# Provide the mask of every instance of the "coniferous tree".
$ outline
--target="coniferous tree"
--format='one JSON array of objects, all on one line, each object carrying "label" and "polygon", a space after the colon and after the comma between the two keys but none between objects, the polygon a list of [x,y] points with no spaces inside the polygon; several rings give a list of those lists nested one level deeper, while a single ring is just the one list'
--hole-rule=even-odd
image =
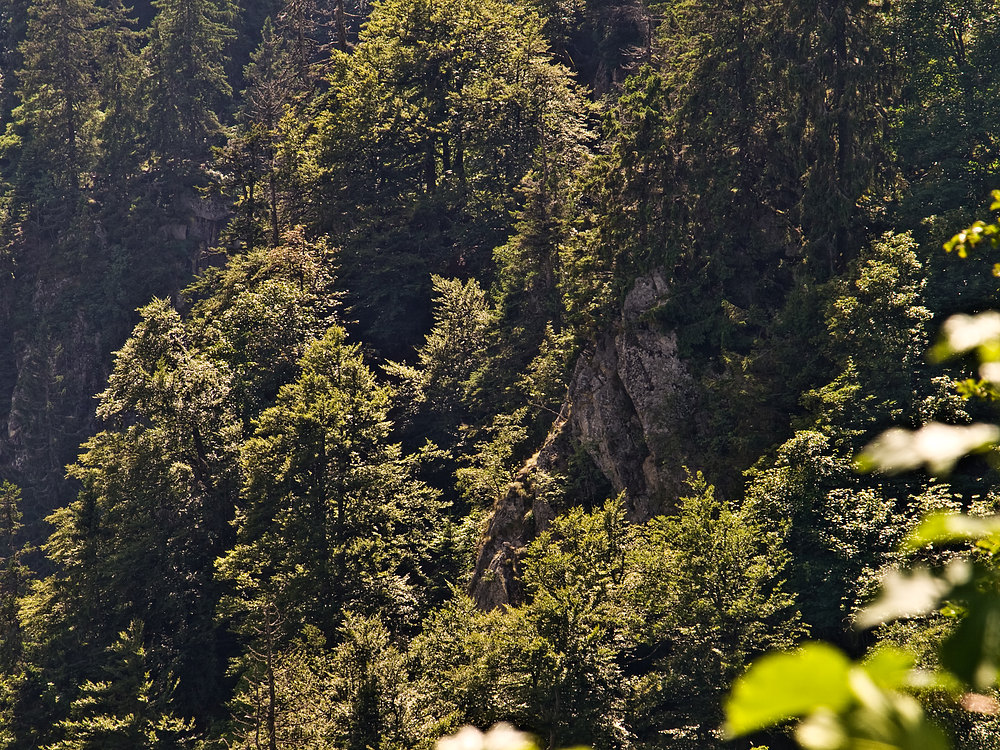
[{"label": "coniferous tree", "polygon": [[[14,111],[15,124],[14,133],[19,137],[21,148],[21,179],[29,185],[36,183],[35,198],[54,200],[63,194],[48,191],[67,191],[70,196],[86,182],[97,152],[95,125],[98,114],[98,28],[101,18],[95,0],[35,0],[29,8],[25,38],[20,47],[22,67],[18,73],[20,104]],[[52,188],[43,187],[46,180],[52,180]]]},{"label": "coniferous tree", "polygon": [[12,0],[0,9],[0,71],[4,71],[0,76],[0,124],[6,125],[10,111],[14,105],[14,91],[16,87],[16,79],[13,72],[20,68],[20,57],[18,48],[24,33],[27,16],[26,10],[30,0]]},{"label": "coniferous tree", "polygon": [[791,104],[786,128],[791,143],[799,143],[796,168],[801,176],[801,198],[799,214],[804,237],[820,278],[842,272],[865,238],[857,235],[861,215],[857,205],[884,160],[883,139],[887,124],[881,112],[887,93],[880,82],[885,63],[875,38],[878,4],[869,0],[829,0],[811,1],[783,0],[776,7],[788,24],[776,34],[775,65],[781,73],[781,82]]},{"label": "coniferous tree", "polygon": [[23,558],[29,549],[23,546],[20,504],[20,489],[4,480],[0,485],[0,746],[9,747],[15,740],[14,724],[19,718],[14,713],[17,704],[16,695],[23,679],[25,664],[22,627],[19,617],[19,601],[26,593],[29,582],[29,572]]},{"label": "coniferous tree", "polygon": [[689,477],[687,492],[678,502],[677,515],[655,518],[636,531],[641,541],[631,548],[629,564],[635,576],[630,594],[639,613],[635,623],[639,654],[646,654],[657,664],[637,680],[633,708],[636,726],[643,734],[666,731],[676,738],[680,747],[722,747],[715,730],[720,720],[720,698],[755,656],[772,649],[790,646],[806,635],[795,596],[783,583],[790,557],[779,534],[771,528],[766,510],[747,502],[741,508],[719,499],[700,473]]},{"label": "coniferous tree", "polygon": [[279,216],[279,143],[281,136],[279,126],[287,104],[291,102],[294,89],[293,62],[286,51],[286,44],[268,17],[262,31],[262,41],[244,72],[248,86],[243,92],[244,103],[237,115],[237,126],[223,154],[223,162],[230,172],[236,213],[227,231],[246,247],[253,247],[265,241],[273,247],[278,244],[282,228]]},{"label": "coniferous tree", "polygon": [[[897,118],[890,135],[896,163],[906,188],[901,195],[897,230],[914,229],[926,217],[977,206],[996,182],[984,165],[992,161],[1000,143],[997,136],[996,92],[1000,81],[997,77],[997,6],[991,1],[957,2],[950,0],[908,0],[886,15],[883,48],[888,51],[892,74],[887,77],[893,93],[892,115]],[[970,284],[978,274],[972,273],[967,277]],[[941,228],[950,234],[953,227]]]},{"label": "coniferous tree", "polygon": [[219,562],[223,576],[235,587],[229,606],[238,614],[243,608],[257,612],[261,602],[271,602],[284,619],[287,639],[305,624],[317,628],[332,640],[347,608],[362,613],[387,613],[401,629],[420,608],[413,585],[429,576],[435,536],[429,525],[437,508],[436,493],[413,477],[414,460],[388,441],[389,389],[377,385],[370,370],[362,363],[358,347],[346,344],[343,330],[333,327],[322,340],[312,343],[301,362],[302,376],[279,391],[277,404],[260,415],[254,437],[245,443],[241,461],[245,477],[242,491],[243,505],[236,516],[237,543]]},{"label": "coniferous tree", "polygon": [[85,682],[70,706],[70,717],[60,722],[59,730],[64,737],[53,744],[45,746],[44,750],[175,750],[190,746],[191,727],[165,711],[162,700],[157,700],[146,661],[146,655],[142,640],[142,626],[134,621],[108,649],[103,680]]},{"label": "coniferous tree", "polygon": [[102,13],[104,21],[98,40],[99,72],[97,81],[102,115],[97,131],[100,150],[95,170],[98,190],[106,189],[114,202],[124,200],[128,192],[128,187],[139,173],[146,143],[143,134],[146,125],[140,99],[135,94],[140,88],[142,74],[138,52],[139,36],[129,7],[121,0],[109,0]]},{"label": "coniferous tree", "polygon": [[232,0],[153,0],[156,13],[149,31],[149,40],[144,50],[144,61],[149,71],[146,94],[151,151],[159,162],[182,174],[208,157],[210,146],[221,136],[222,120],[226,117],[232,89],[225,70],[227,44],[235,37],[232,25],[236,10]]},{"label": "coniferous tree", "polygon": [[350,750],[388,750],[411,745],[419,736],[419,729],[405,656],[393,641],[390,631],[379,618],[348,614],[338,636],[339,645],[333,650],[329,663],[329,693],[333,707],[328,737],[335,745]]},{"label": "coniferous tree", "polygon": [[4,480],[0,485],[0,675],[9,676],[22,657],[21,627],[18,615],[18,600],[25,594],[28,581],[28,570],[24,562],[25,549],[21,540],[22,529],[20,503],[20,489]]},{"label": "coniferous tree", "polygon": [[376,5],[352,55],[332,57],[333,86],[320,102],[325,111],[317,134],[305,143],[309,158],[300,160],[300,192],[309,196],[310,224],[343,237],[344,278],[358,302],[357,311],[365,332],[392,357],[407,354],[401,342],[414,343],[427,313],[415,314],[427,296],[429,274],[474,273],[490,262],[490,250],[504,240],[511,229],[510,212],[521,201],[516,189],[526,174],[540,162],[573,149],[569,143],[579,136],[587,107],[563,68],[547,59],[540,19],[530,9],[503,3],[472,3],[462,0],[439,3],[407,0]]},{"label": "coniferous tree", "polygon": [[277,19],[277,29],[288,47],[288,51],[290,66],[297,88],[307,92],[316,79],[315,65],[318,51],[321,46],[320,26],[322,22],[320,9],[316,0],[283,0]]}]

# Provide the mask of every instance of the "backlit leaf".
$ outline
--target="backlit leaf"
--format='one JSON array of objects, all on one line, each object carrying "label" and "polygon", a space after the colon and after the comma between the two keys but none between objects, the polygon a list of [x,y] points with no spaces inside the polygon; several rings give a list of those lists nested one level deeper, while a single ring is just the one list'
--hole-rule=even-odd
[{"label": "backlit leaf", "polygon": [[915,431],[898,428],[889,429],[867,446],[857,460],[858,467],[864,471],[879,470],[890,474],[915,469],[925,465],[930,474],[939,475],[948,473],[957,461],[968,454],[988,448],[1000,439],[1000,428],[991,424],[953,425],[931,422]]},{"label": "backlit leaf", "polygon": [[777,724],[791,718],[804,716],[824,707],[835,712],[845,709],[853,699],[848,680],[851,663],[844,654],[832,646],[822,643],[807,643],[795,652],[769,654],[755,662],[743,677],[736,682],[725,707],[727,733],[731,736],[738,736]]}]

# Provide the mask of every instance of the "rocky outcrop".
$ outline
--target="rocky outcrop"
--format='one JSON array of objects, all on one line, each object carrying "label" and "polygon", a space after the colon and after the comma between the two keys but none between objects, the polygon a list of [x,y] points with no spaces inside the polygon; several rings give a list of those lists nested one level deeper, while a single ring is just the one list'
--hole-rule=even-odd
[{"label": "rocky outcrop", "polygon": [[37,314],[38,323],[28,332],[21,331],[11,339],[7,353],[13,365],[6,381],[0,429],[0,478],[13,480],[24,489],[22,512],[30,534],[43,534],[42,520],[55,508],[70,501],[77,490],[75,485],[65,481],[65,467],[77,457],[80,442],[95,431],[94,394],[102,390],[107,370],[103,352],[108,346],[90,318],[80,308],[56,318],[59,300],[79,291],[68,280],[38,280],[31,301],[31,310]]},{"label": "rocky outcrop", "polygon": [[640,278],[626,298],[619,327],[599,341],[592,355],[579,360],[568,397],[573,434],[618,492],[624,492],[630,521],[641,522],[669,508],[681,487],[686,450],[691,435],[694,392],[692,378],[678,354],[676,334],[650,322],[652,312],[662,303],[670,290],[660,274]]},{"label": "rocky outcrop", "polygon": [[560,415],[555,421],[543,446],[518,472],[503,498],[494,506],[486,532],[480,544],[470,590],[477,605],[483,609],[490,609],[521,600],[518,565],[519,554],[525,545],[552,522],[556,513],[545,497],[544,489],[550,482],[552,475],[563,472],[566,468],[565,459],[570,448],[566,417]]},{"label": "rocky outcrop", "polygon": [[617,493],[622,493],[629,519],[638,523],[672,508],[684,481],[687,450],[696,429],[692,423],[696,394],[693,380],[678,354],[676,335],[659,327],[653,319],[656,308],[665,300],[670,291],[662,275],[654,274],[639,279],[626,297],[620,322],[578,359],[564,406],[541,450],[522,468],[504,497],[494,509],[481,544],[470,590],[479,607],[490,608],[520,600],[516,566],[520,552],[555,516],[555,511],[533,489],[542,477],[563,471],[568,455],[577,445],[587,453]]}]

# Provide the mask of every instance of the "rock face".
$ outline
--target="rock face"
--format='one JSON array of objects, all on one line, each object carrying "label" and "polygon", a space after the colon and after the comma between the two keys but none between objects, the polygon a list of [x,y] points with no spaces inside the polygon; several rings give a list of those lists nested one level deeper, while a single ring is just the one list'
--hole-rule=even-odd
[{"label": "rock face", "polygon": [[208,248],[215,243],[229,208],[219,199],[200,199],[193,193],[178,198],[170,211],[151,221],[161,229],[140,237],[112,238],[97,217],[81,220],[74,241],[33,237],[18,246],[18,262],[0,268],[0,478],[21,485],[26,536],[35,543],[49,532],[42,520],[54,509],[71,501],[79,488],[65,479],[65,466],[77,459],[80,443],[97,430],[94,395],[105,389],[113,351],[122,345],[136,319],[134,310],[154,296],[174,294],[200,266]]},{"label": "rock face", "polygon": [[694,382],[677,351],[676,334],[660,329],[651,319],[653,310],[670,294],[664,277],[656,273],[639,279],[626,297],[620,322],[578,360],[561,413],[541,450],[523,467],[501,502],[495,507],[481,545],[469,591],[482,609],[520,601],[517,569],[519,551],[557,515],[538,490],[547,476],[563,471],[575,445],[586,452],[617,493],[622,493],[629,520],[640,523],[671,508],[682,488],[688,446],[695,431],[691,416],[695,411],[696,391]]},{"label": "rock face", "polygon": [[556,514],[544,497],[544,487],[551,475],[565,469],[565,458],[570,448],[568,424],[565,416],[559,415],[543,446],[520,470],[501,501],[494,506],[486,533],[480,545],[470,591],[478,606],[484,610],[522,600],[518,564],[520,550],[552,521]]},{"label": "rock face", "polygon": [[73,499],[76,487],[65,480],[65,466],[76,458],[80,442],[95,431],[94,394],[102,390],[107,371],[107,343],[92,318],[81,308],[60,307],[60,300],[82,293],[79,287],[67,279],[36,279],[27,306],[35,323],[31,328],[18,330],[6,315],[0,321],[0,326],[9,325],[12,335],[0,344],[0,354],[10,363],[3,374],[0,410],[0,479],[12,480],[22,487],[24,522],[31,539],[39,538],[45,531],[41,520],[55,508]]}]

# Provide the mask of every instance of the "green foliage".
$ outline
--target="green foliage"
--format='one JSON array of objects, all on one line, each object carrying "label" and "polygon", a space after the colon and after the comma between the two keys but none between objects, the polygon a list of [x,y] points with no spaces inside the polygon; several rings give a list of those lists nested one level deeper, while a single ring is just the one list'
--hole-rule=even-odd
[{"label": "green foliage", "polygon": [[24,655],[22,626],[19,616],[20,599],[26,594],[29,581],[29,570],[25,563],[26,557],[32,550],[21,542],[20,537],[23,532],[20,491],[15,485],[3,480],[0,484],[0,747],[9,747],[14,739],[13,726],[20,717],[16,717],[17,691],[21,683],[26,662]]},{"label": "green foliage", "polygon": [[821,8],[816,3],[797,0],[782,0],[774,9],[786,16],[778,35],[776,62],[782,93],[791,99],[786,135],[797,144],[796,157],[809,166],[800,172],[801,198],[798,213],[807,248],[822,278],[822,264],[828,264],[830,276],[840,270],[860,245],[856,231],[861,219],[859,206],[885,156],[882,143],[886,127],[885,120],[877,115],[881,101],[879,87],[886,63],[877,40],[879,4],[868,0],[833,0]]},{"label": "green foliage", "polygon": [[44,750],[155,750],[190,747],[191,726],[171,716],[154,696],[150,673],[146,671],[145,650],[142,644],[142,627],[135,621],[127,631],[123,631],[109,649],[105,680],[84,682],[70,707],[70,717],[59,723],[58,730],[64,738],[48,746]]},{"label": "green foliage", "polygon": [[[927,345],[926,325],[932,313],[921,305],[921,294],[924,284],[916,244],[910,235],[887,234],[872,243],[871,249],[860,258],[850,281],[842,286],[830,309],[828,323],[833,346],[865,369],[858,374],[863,382],[871,382],[875,372],[886,372],[891,362],[894,366],[892,372],[912,372],[918,368],[919,359]],[[888,339],[884,334],[889,330],[895,332]]]},{"label": "green foliage", "polygon": [[411,648],[429,711],[446,728],[465,722],[485,727],[499,720],[512,721],[557,745],[585,743],[600,747],[626,747],[667,735],[679,746],[714,747],[719,697],[755,654],[794,643],[803,632],[792,598],[782,589],[781,576],[786,557],[777,538],[751,509],[735,509],[717,501],[703,478],[695,477],[678,516],[657,518],[642,526],[627,526],[619,498],[590,514],[576,508],[555,519],[526,549],[519,563],[526,594],[525,604],[491,612],[476,612],[464,597],[435,614]]},{"label": "green foliage", "polygon": [[611,313],[636,275],[658,262],[672,270],[676,256],[665,258],[650,257],[658,250],[675,251],[668,245],[666,236],[670,205],[660,195],[660,186],[670,178],[666,124],[668,104],[662,78],[645,67],[639,74],[628,79],[614,106],[606,116],[606,127],[609,131],[610,153],[605,159],[598,160],[585,172],[586,184],[594,194],[591,200],[600,202],[595,216],[586,216],[580,226],[575,226],[560,249],[560,266],[565,270],[559,283],[567,322],[585,334],[593,334],[599,321]]},{"label": "green foliage", "polygon": [[630,566],[635,576],[630,597],[638,619],[639,642],[657,656],[655,669],[641,679],[634,711],[645,718],[636,720],[645,728],[669,726],[679,742],[689,742],[694,746],[714,746],[720,698],[756,653],[789,646],[805,634],[794,598],[784,587],[782,578],[789,559],[780,539],[753,504],[737,508],[719,500],[700,474],[689,477],[688,494],[679,501],[678,516],[656,518],[639,531],[642,541],[631,554]]},{"label": "green foliage", "polygon": [[452,728],[463,722],[487,727],[501,720],[510,721],[559,745],[585,743],[600,747],[618,747],[625,741],[623,703],[626,686],[616,659],[622,655],[623,613],[620,601],[625,547],[628,537],[620,504],[612,503],[590,516],[578,510],[560,518],[528,548],[524,562],[524,581],[531,601],[520,607],[479,614],[464,597],[436,615],[412,648],[422,677],[421,690],[431,700],[431,713]]},{"label": "green foliage", "polygon": [[[227,522],[234,499],[236,451],[240,427],[227,408],[231,382],[228,370],[201,352],[177,313],[161,301],[144,308],[144,320],[120,353],[99,408],[102,416],[114,425],[89,441],[71,473],[83,485],[79,500],[49,519],[57,527],[45,550],[56,571],[34,589],[32,609],[49,612],[35,621],[41,648],[50,639],[63,637],[66,627],[91,648],[109,645],[113,634],[137,617],[148,623],[145,632],[151,666],[158,674],[168,670],[181,682],[175,697],[182,715],[195,714],[199,703],[219,689],[221,676],[214,638],[212,560],[227,533]],[[94,607],[104,608],[104,617],[92,617]]]},{"label": "green foliage", "polygon": [[412,746],[418,730],[414,708],[415,700],[407,671],[406,658],[392,642],[389,632],[381,621],[349,614],[342,627],[338,645],[331,658],[330,669],[335,676],[330,691],[335,707],[331,741],[347,750],[390,749]]},{"label": "green foliage", "polygon": [[469,464],[456,470],[457,488],[471,508],[487,509],[495,506],[505,495],[519,465],[514,459],[517,454],[517,450],[527,437],[527,431],[523,424],[525,413],[523,409],[511,415],[497,415],[487,429],[488,439],[478,443],[468,459]]},{"label": "green foliage", "polygon": [[836,569],[848,561],[838,559],[822,537],[830,529],[824,518],[830,514],[828,493],[840,488],[855,486],[849,454],[831,448],[829,438],[814,431],[800,431],[780,447],[772,465],[765,469],[753,469],[747,493],[748,501],[755,504],[778,524],[786,526],[787,544],[793,560],[790,572],[790,588],[797,593],[806,622],[821,633],[838,632],[845,613],[843,609],[846,592],[831,593],[827,583],[841,582],[848,587],[858,578]]},{"label": "green foliage", "polygon": [[983,166],[996,158],[996,117],[992,102],[998,83],[995,73],[996,53],[995,4],[988,2],[961,3],[950,0],[905,0],[891,13],[884,14],[886,48],[896,49],[897,93],[889,111],[891,138],[902,178],[906,181],[900,207],[900,220],[910,227],[930,214],[955,219],[955,211],[973,210],[992,185],[992,175]]},{"label": "green foliage", "polygon": [[[466,282],[434,276],[432,282],[435,295],[434,326],[417,352],[417,364],[413,367],[391,362],[387,371],[401,380],[401,390],[407,397],[405,408],[412,412],[431,406],[435,419],[443,423],[436,431],[432,426],[428,433],[432,438],[454,438],[453,433],[467,417],[476,401],[474,376],[485,365],[488,343],[487,334],[493,313],[484,290],[474,278]],[[441,429],[448,431],[439,437],[436,433]]]},{"label": "green foliage", "polygon": [[[789,580],[815,636],[842,639],[843,625],[906,530],[914,509],[905,498],[921,496],[922,490],[906,478],[892,482],[881,476],[863,479],[855,475],[854,457],[874,430],[895,422],[928,423],[923,453],[927,461],[948,461],[933,437],[932,431],[974,433],[977,427],[936,425],[936,420],[968,421],[964,408],[951,406],[942,394],[952,387],[950,378],[936,380],[924,361],[930,312],[923,305],[924,274],[911,236],[886,234],[859,257],[846,278],[828,285],[826,353],[839,372],[829,384],[804,394],[803,401],[812,413],[811,421],[802,420],[796,434],[776,449],[775,455],[751,470],[747,496],[760,504],[776,522],[786,525],[787,543],[792,555]],[[882,444],[886,451],[896,450],[898,442]],[[904,436],[903,432],[886,434],[887,439]]]},{"label": "green foliage", "polygon": [[[196,300],[186,320],[165,301],[155,301],[141,310],[142,320],[119,353],[98,409],[108,427],[89,441],[70,473],[83,485],[78,501],[52,516],[53,534],[45,547],[49,576],[37,583],[22,607],[27,647],[33,669],[21,691],[19,712],[31,701],[54,722],[63,720],[77,686],[95,677],[85,670],[134,619],[146,622],[143,647],[153,681],[152,698],[182,716],[205,717],[224,695],[226,648],[216,614],[220,592],[214,569],[215,558],[232,544],[231,518],[239,498],[239,454],[250,420],[272,403],[281,385],[299,375],[298,361],[310,341],[322,335],[337,304],[330,292],[330,254],[323,242],[311,243],[293,231],[279,247],[243,255],[226,269],[211,273],[189,292]],[[45,685],[61,700],[39,699]]]},{"label": "green foliage", "polygon": [[225,69],[227,43],[235,37],[231,24],[237,11],[231,0],[153,0],[156,11],[144,52],[144,62],[150,71],[144,93],[150,113],[149,142],[155,158],[180,173],[207,156],[209,147],[221,132],[220,117],[224,116],[231,88]]},{"label": "green foliage", "polygon": [[740,735],[811,712],[818,707],[838,711],[847,707],[852,699],[849,683],[850,662],[846,656],[836,649],[824,643],[806,643],[795,652],[771,654],[760,659],[751,671],[737,683],[727,704],[727,728],[730,733]]},{"label": "green foliage", "polygon": [[0,676],[6,677],[13,674],[22,657],[21,626],[18,617],[18,601],[26,592],[28,581],[28,569],[25,563],[25,556],[31,549],[23,547],[20,537],[22,530],[21,494],[19,488],[4,480],[0,485]]},{"label": "green foliage", "polygon": [[313,224],[343,236],[345,279],[351,289],[367,338],[391,356],[405,355],[422,328],[429,275],[480,272],[489,261],[492,249],[503,242],[512,225],[510,214],[520,203],[517,191],[522,179],[533,169],[546,179],[556,165],[576,158],[587,106],[565,69],[548,60],[539,17],[522,5],[502,2],[387,0],[375,5],[352,56],[334,56],[330,65],[331,85],[296,161],[303,192],[317,196],[309,210]]},{"label": "green foliage", "polygon": [[970,539],[978,539],[981,563],[955,562],[936,570],[917,568],[906,578],[894,572],[884,577],[882,597],[861,614],[858,621],[869,625],[928,613],[945,601],[944,614],[958,621],[938,647],[940,673],[929,673],[916,668],[913,652],[886,647],[871,653],[863,663],[851,664],[846,656],[824,644],[813,644],[796,653],[776,654],[756,662],[735,687],[727,705],[728,727],[733,734],[745,734],[797,716],[804,719],[796,730],[796,739],[805,748],[861,748],[874,741],[891,748],[950,747],[943,733],[912,694],[934,689],[969,708],[985,697],[963,691],[995,688],[998,673],[992,622],[996,615],[995,519],[979,519],[953,514],[929,515],[906,539],[905,548],[912,550]]},{"label": "green foliage", "polygon": [[[17,747],[182,746],[194,730],[234,746],[420,748],[465,722],[517,721],[550,745],[719,747],[719,697],[758,652],[791,646],[811,627],[856,651],[867,637],[844,632],[863,599],[922,509],[956,505],[963,489],[983,482],[976,462],[959,467],[951,487],[852,472],[858,448],[891,421],[922,430],[887,433],[867,454],[882,467],[951,469],[969,447],[989,452],[996,435],[922,359],[930,315],[984,304],[983,284],[966,286],[920,257],[922,241],[965,207],[995,165],[996,3],[937,0],[720,3],[672,0],[646,8],[631,0],[380,0],[371,6],[309,0],[140,0],[134,13],[119,0],[9,0],[0,6],[0,437],[0,461],[25,473],[25,508],[41,517],[69,486],[81,493],[53,515],[38,580],[28,587],[13,486],[0,486],[0,744]],[[575,355],[590,341],[610,342],[628,327],[621,302],[643,275],[662,280],[669,294],[638,323],[677,337],[681,354],[705,392],[690,416],[691,454],[723,490],[694,474],[671,515],[628,527],[618,502],[584,513],[610,491],[601,470],[562,455],[526,487],[510,483],[557,413],[574,425],[568,392]],[[795,704],[741,726],[809,715],[803,737],[814,746],[939,742],[907,692],[911,665],[889,651],[862,666],[827,652],[844,670],[801,669]],[[919,551],[927,567],[886,585],[885,607],[950,597],[940,634],[940,664],[979,690],[996,681],[988,538],[975,522],[936,515],[910,537],[912,546],[978,538],[985,547],[966,580],[941,549]],[[531,490],[535,504],[517,516],[506,557],[526,599],[498,612],[479,612],[460,595],[435,610],[472,558],[484,512]],[[953,320],[937,356],[975,351],[984,361],[960,393],[997,398],[1000,325],[982,316]],[[951,243],[991,263],[1000,229],[981,221]],[[639,57],[649,63],[595,105],[575,80],[616,81]],[[395,393],[374,372],[371,355],[391,356]],[[65,447],[90,434],[64,485]],[[740,503],[739,473],[765,449]],[[171,304],[188,273],[217,264]],[[101,358],[139,321],[111,367]],[[100,432],[83,404],[99,389]],[[841,697],[806,700],[821,683]]]},{"label": "green foliage", "polygon": [[[802,718],[795,735],[804,748],[859,748],[874,745],[890,748],[950,747],[945,735],[911,693],[933,688],[968,711],[993,710],[994,701],[980,694],[996,688],[1000,672],[995,625],[998,616],[996,555],[1000,547],[996,537],[997,519],[960,515],[953,511],[927,514],[902,540],[902,550],[909,553],[976,541],[976,550],[941,564],[941,554],[929,554],[933,566],[915,566],[908,574],[893,570],[883,575],[881,596],[857,615],[856,624],[867,627],[902,618],[924,616],[936,611],[952,622],[941,637],[935,637],[938,673],[928,674],[916,669],[913,651],[875,650],[863,664],[852,665],[845,657],[820,644],[794,654],[774,655],[755,664],[736,686],[727,706],[730,730],[737,734],[767,727],[792,717]],[[960,456],[996,441],[995,425],[949,426],[930,422],[914,432],[896,428],[884,433],[865,450],[862,461],[870,468],[893,471],[926,465],[932,473],[948,473]],[[938,357],[979,349],[988,374],[993,348],[989,343],[996,335],[989,315],[980,320],[964,316],[952,322],[935,350]],[[956,235],[947,249],[965,248],[976,231]],[[797,689],[788,692],[771,683],[782,672]],[[816,660],[818,654],[829,663],[825,667]]]},{"label": "green foliage", "polygon": [[[27,147],[26,160],[42,160],[58,188],[74,189],[79,187],[82,174],[90,171],[94,163],[98,112],[96,68],[98,26],[101,19],[100,11],[94,0],[38,0],[30,6],[26,38],[20,48],[25,66],[19,71],[21,103],[14,113],[23,144]],[[41,172],[35,164],[31,169]]]},{"label": "green foliage", "polygon": [[281,649],[267,650],[267,639],[258,642],[266,650],[249,652],[236,696],[230,707],[234,720],[225,740],[233,748],[257,748],[261,746],[292,746],[306,750],[317,750],[331,746],[360,749],[412,747],[415,728],[404,655],[393,645],[388,632],[379,620],[348,614],[337,636],[338,646],[330,651],[317,631],[307,628],[304,637]]},{"label": "green foliage", "polygon": [[898,748],[902,750],[943,750],[948,747],[944,733],[927,719],[918,702],[902,690],[911,686],[912,657],[904,651],[885,649],[876,652],[864,663],[853,665],[844,654],[825,644],[812,642],[796,652],[770,655],[758,661],[736,685],[727,705],[727,728],[732,735],[742,735],[794,717],[806,717],[796,730],[795,737],[805,750],[844,750],[874,747]]},{"label": "green foliage", "polygon": [[389,388],[377,385],[370,370],[363,363],[357,345],[346,344],[344,331],[334,327],[308,348],[300,363],[302,375],[279,391],[276,405],[263,412],[240,454],[243,471],[242,503],[236,517],[236,544],[219,561],[219,572],[235,586],[228,606],[236,613],[257,608],[260,602],[273,603],[286,619],[285,631],[292,636],[304,625],[312,625],[332,639],[346,609],[367,613],[390,612],[397,627],[404,628],[419,612],[414,585],[427,577],[436,537],[432,524],[437,505],[436,493],[414,478],[415,461],[389,442]]},{"label": "green foliage", "polygon": [[233,374],[233,395],[244,419],[255,417],[274,400],[281,385],[290,381],[299,372],[298,363],[309,343],[321,337],[338,312],[340,295],[334,290],[335,255],[325,238],[309,239],[300,226],[283,233],[281,243],[265,250],[255,250],[236,257],[225,268],[211,271],[187,290],[193,301],[192,320],[205,338],[212,357],[225,362]]},{"label": "green foliage", "polygon": [[[543,41],[537,17],[520,6],[488,2],[475,4],[460,0],[444,3],[409,0],[377,4],[348,66],[347,78],[330,111],[354,135],[345,142],[327,142],[327,148],[352,148],[377,157],[367,168],[381,170],[384,178],[433,193],[440,180],[458,179],[486,210],[496,210],[524,172],[547,123],[546,112],[557,101],[558,91],[547,90],[567,83],[558,79],[562,71],[542,61]],[[339,169],[357,160],[346,153],[330,162]],[[390,175],[382,164],[388,157],[393,168]],[[355,177],[350,185],[362,188]]]},{"label": "green foliage", "polygon": [[560,409],[566,397],[571,371],[570,366],[576,352],[573,339],[568,332],[557,333],[551,323],[546,323],[544,336],[537,354],[530,362],[525,373],[518,379],[517,387],[523,392],[531,406],[551,412]]}]

